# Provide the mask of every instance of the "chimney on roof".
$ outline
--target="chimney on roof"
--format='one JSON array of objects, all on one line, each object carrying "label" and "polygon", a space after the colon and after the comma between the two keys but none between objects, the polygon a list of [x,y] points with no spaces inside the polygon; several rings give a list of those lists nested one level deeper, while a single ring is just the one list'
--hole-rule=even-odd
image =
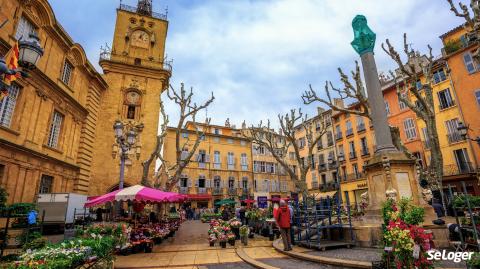
[{"label": "chimney on roof", "polygon": [[344,105],[344,103],[343,99],[339,98],[334,98],[334,105],[338,107],[342,108],[346,107]]}]

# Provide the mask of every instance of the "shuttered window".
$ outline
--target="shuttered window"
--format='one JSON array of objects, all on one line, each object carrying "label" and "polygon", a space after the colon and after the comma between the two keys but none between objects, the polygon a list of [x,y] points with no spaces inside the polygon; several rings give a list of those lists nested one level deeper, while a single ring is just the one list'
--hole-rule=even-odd
[{"label": "shuttered window", "polygon": [[410,139],[414,139],[417,137],[414,120],[411,118],[409,118],[404,121],[404,129],[407,139],[412,140]]},{"label": "shuttered window", "polygon": [[61,129],[64,117],[62,114],[57,111],[54,111],[51,124],[50,126],[50,130],[47,145],[52,148],[57,148]]}]

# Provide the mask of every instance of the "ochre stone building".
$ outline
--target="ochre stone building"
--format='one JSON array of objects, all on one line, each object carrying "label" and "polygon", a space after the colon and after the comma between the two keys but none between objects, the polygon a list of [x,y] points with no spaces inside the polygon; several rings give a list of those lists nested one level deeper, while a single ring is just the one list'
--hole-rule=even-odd
[{"label": "ochre stone building", "polygon": [[[188,195],[192,208],[213,207],[215,201],[228,198],[234,199],[238,202],[247,199],[256,199],[261,196],[267,199],[278,197],[284,198],[290,196],[294,190],[294,184],[287,174],[266,150],[253,144],[242,134],[243,130],[227,125],[223,126],[188,122],[185,129],[181,130],[180,145],[186,144],[186,149],[192,149],[197,137],[195,126],[204,134],[199,146],[190,162],[184,170],[175,190]],[[163,151],[163,156],[168,167],[174,164],[176,159],[176,128],[168,128]],[[185,151],[181,156],[185,156],[189,153]],[[164,172],[159,175],[164,178]]]},{"label": "ochre stone building", "polygon": [[[112,48],[101,53],[100,64],[104,73],[104,78],[109,86],[102,99],[97,127],[102,132],[97,132],[95,142],[95,149],[92,153],[95,157],[93,162],[92,179],[95,183],[90,186],[90,195],[99,195],[118,187],[120,157],[113,159],[112,154],[117,155],[118,151],[114,137],[113,123],[117,120],[121,120],[124,125],[133,127],[138,134],[136,143],[126,163],[125,174],[125,186],[139,184],[141,180],[142,170],[141,162],[148,158],[155,146],[159,120],[160,102],[160,95],[168,86],[172,66],[164,61],[165,46],[168,24],[166,16],[151,11],[151,1],[140,1],[137,8],[121,5],[117,10],[117,17]],[[153,175],[154,164],[151,168]]]},{"label": "ochre stone building", "polygon": [[9,202],[34,202],[38,193],[57,192],[74,192],[92,195],[102,194],[117,186],[119,177],[119,165],[118,150],[113,146],[115,142],[113,128],[114,120],[121,120],[126,126],[134,126],[138,133],[136,146],[132,149],[126,168],[126,185],[140,183],[142,169],[141,162],[153,149],[157,133],[160,95],[167,85],[171,72],[171,66],[164,61],[165,42],[168,24],[165,15],[152,12],[151,1],[139,1],[138,8],[122,5],[117,9],[117,20],[112,48],[103,52],[99,61],[105,75],[99,74],[88,60],[82,47],[71,38],[56,19],[51,7],[47,0],[12,0],[2,2],[0,13],[0,22],[8,21],[0,30],[0,55],[5,55],[20,38],[26,38],[34,31],[39,37],[44,54],[30,78],[16,80],[10,89],[9,95],[0,102],[0,183],[9,193]]},{"label": "ochre stone building", "polygon": [[89,62],[82,47],[73,41],[57,21],[48,2],[43,0],[21,1],[2,1],[0,16],[1,21],[9,20],[0,31],[0,55],[5,55],[20,38],[26,38],[31,32],[36,32],[40,38],[44,53],[35,70],[30,73],[31,77],[27,79],[19,79],[11,86],[9,95],[0,102],[0,183],[9,193],[8,202],[33,202],[38,192],[74,192],[87,193],[90,183],[93,144],[97,130],[96,125],[101,97],[108,88],[105,81]]}]

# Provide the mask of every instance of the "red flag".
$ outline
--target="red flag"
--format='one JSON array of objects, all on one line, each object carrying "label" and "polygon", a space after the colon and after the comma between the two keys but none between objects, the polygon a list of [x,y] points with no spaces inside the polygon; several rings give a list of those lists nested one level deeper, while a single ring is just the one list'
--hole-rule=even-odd
[{"label": "red flag", "polygon": [[[6,63],[8,68],[12,70],[14,70],[18,68],[19,49],[18,44],[19,43],[15,43],[15,44],[9,53],[6,58]],[[15,80],[20,77],[20,73],[18,71],[16,74],[12,75],[5,75],[4,82],[5,84],[10,85]]]}]

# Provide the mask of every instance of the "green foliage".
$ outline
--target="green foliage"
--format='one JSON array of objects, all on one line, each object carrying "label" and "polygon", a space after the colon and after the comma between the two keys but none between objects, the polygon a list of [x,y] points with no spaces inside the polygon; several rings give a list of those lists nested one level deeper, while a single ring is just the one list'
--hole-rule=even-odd
[{"label": "green foliage", "polygon": [[2,187],[0,187],[0,208],[4,208],[6,205],[8,194],[6,190]]},{"label": "green foliage", "polygon": [[29,242],[42,237],[41,233],[37,232],[25,232],[23,233],[17,237],[17,240],[23,245]]},{"label": "green foliage", "polygon": [[467,207],[467,205],[466,201],[468,200],[470,204],[471,207],[480,207],[480,196],[473,196],[469,195],[465,196],[463,195],[459,195],[455,197],[453,202],[453,206],[459,208]]},{"label": "green foliage", "polygon": [[47,244],[47,240],[44,238],[36,238],[36,239],[26,242],[23,246],[23,250],[25,251],[29,249],[32,250],[40,249],[46,246]]},{"label": "green foliage", "polygon": [[475,252],[472,256],[471,259],[467,261],[467,265],[471,267],[469,268],[480,268],[480,254],[479,252]]},{"label": "green foliage", "polygon": [[404,221],[407,224],[413,225],[417,225],[423,222],[425,212],[423,208],[416,206],[412,204],[412,200],[408,198],[402,198],[398,204],[400,213],[399,215],[400,219]]},{"label": "green foliage", "polygon": [[386,224],[387,226],[390,219],[390,215],[393,211],[394,213],[394,201],[390,199],[387,199],[382,205],[382,215],[384,222],[385,226]]},{"label": "green foliage", "polygon": [[445,52],[448,54],[452,53],[462,48],[462,42],[459,40],[454,40],[456,41],[451,40],[447,42],[444,47]]}]

